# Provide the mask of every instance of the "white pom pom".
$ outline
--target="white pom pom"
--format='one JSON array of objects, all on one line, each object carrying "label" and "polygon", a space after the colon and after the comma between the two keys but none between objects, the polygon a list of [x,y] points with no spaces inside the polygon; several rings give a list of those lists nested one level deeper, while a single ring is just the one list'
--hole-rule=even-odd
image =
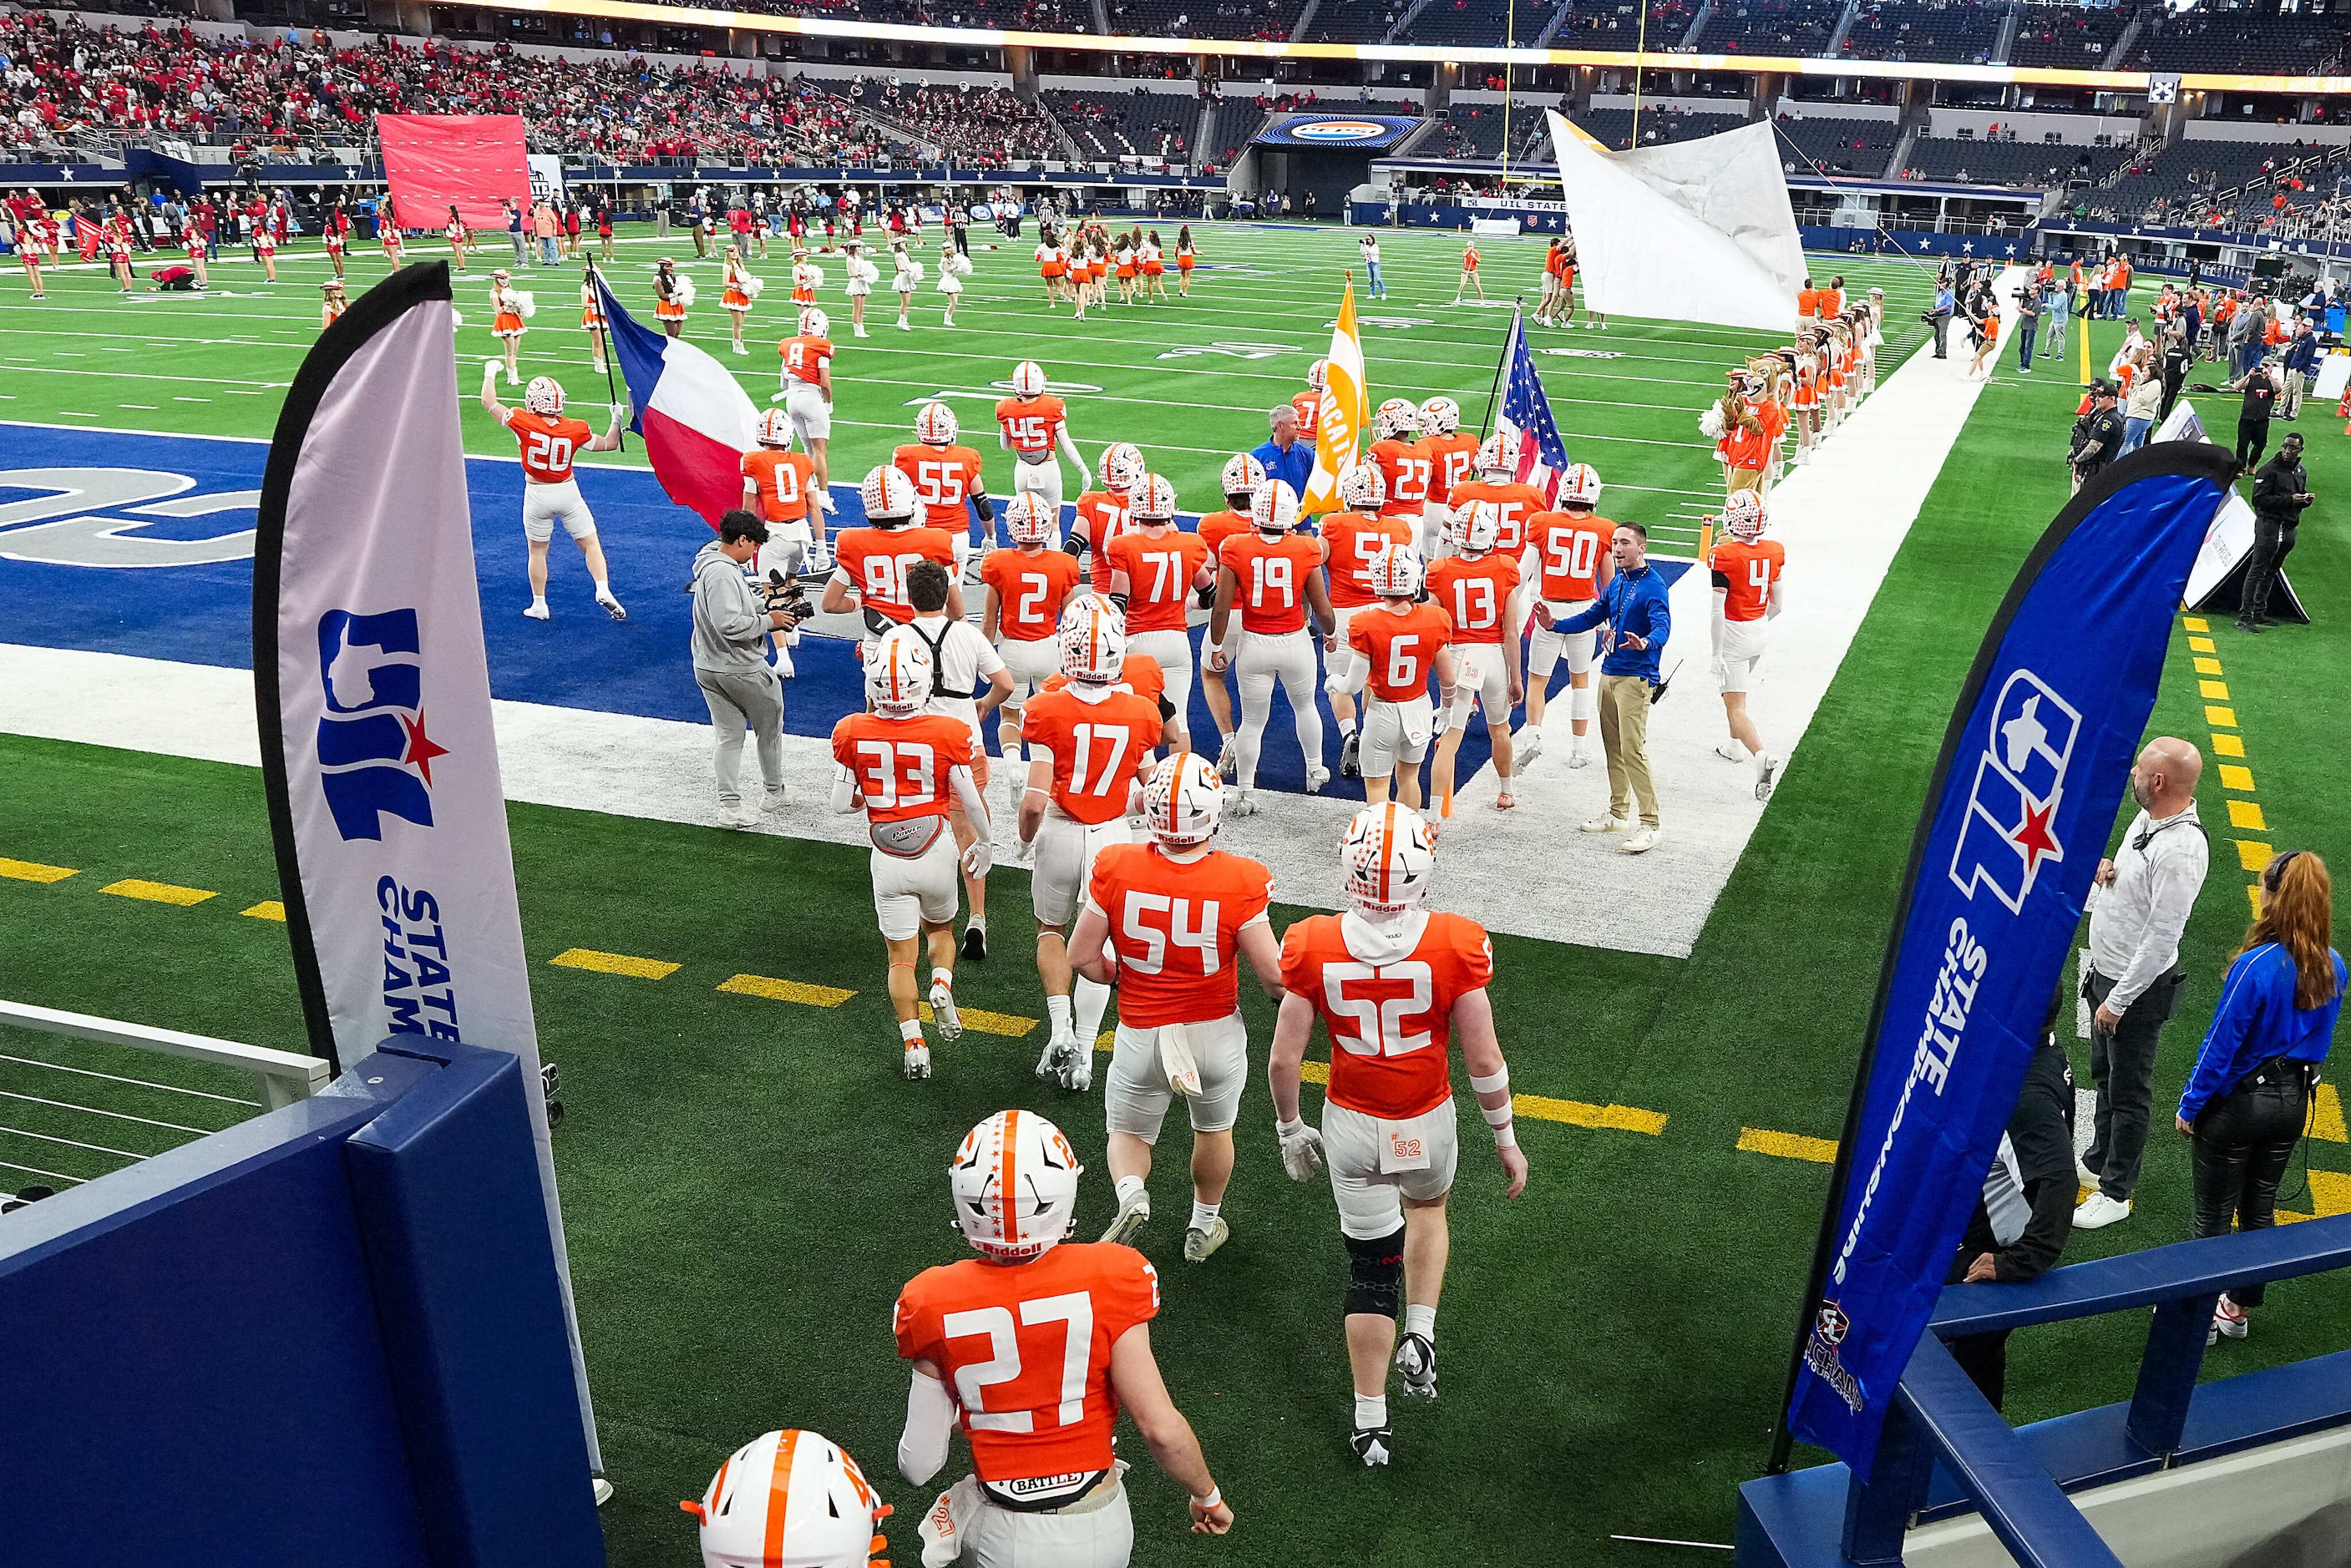
[{"label": "white pom pom", "polygon": [[1699,419],[1698,427],[1702,435],[1710,440],[1720,440],[1725,432],[1725,425],[1719,405],[1709,405]]}]

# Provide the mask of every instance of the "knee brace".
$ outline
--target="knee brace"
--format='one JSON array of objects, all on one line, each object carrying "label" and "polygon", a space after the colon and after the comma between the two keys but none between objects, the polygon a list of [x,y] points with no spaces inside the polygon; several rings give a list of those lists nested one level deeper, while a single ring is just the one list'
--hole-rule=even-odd
[{"label": "knee brace", "polygon": [[1405,1272],[1403,1255],[1406,1231],[1401,1225],[1387,1236],[1367,1241],[1343,1237],[1349,1256],[1349,1280],[1344,1306],[1346,1314],[1376,1314],[1400,1318]]}]

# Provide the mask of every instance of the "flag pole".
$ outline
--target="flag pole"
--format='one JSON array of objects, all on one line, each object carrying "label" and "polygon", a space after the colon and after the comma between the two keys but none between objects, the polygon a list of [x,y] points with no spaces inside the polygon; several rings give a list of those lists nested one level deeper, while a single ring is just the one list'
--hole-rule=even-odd
[{"label": "flag pole", "polygon": [[[598,267],[591,260],[588,265],[587,270],[595,286],[598,299],[597,311],[605,342],[604,359],[611,401],[609,407],[618,409],[620,405],[612,365],[616,357],[615,343],[608,313],[604,309],[603,299],[608,291]],[[628,421],[622,421],[616,451],[625,452],[625,432]]]},{"label": "flag pole", "polygon": [[1505,367],[1510,358],[1510,348],[1515,337],[1522,332],[1523,293],[1513,297],[1514,313],[1511,335],[1507,337],[1498,361],[1493,384],[1489,391],[1489,404],[1479,431],[1481,441],[1491,432],[1492,422],[1498,407],[1499,392]]}]

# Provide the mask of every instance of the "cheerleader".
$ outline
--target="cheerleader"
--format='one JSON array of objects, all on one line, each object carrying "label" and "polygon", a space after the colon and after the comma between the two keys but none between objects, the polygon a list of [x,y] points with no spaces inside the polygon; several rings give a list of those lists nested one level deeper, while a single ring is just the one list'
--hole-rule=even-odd
[{"label": "cheerleader", "polygon": [[346,275],[346,254],[348,247],[349,222],[348,213],[340,200],[323,223],[323,243],[336,278],[342,279]]},{"label": "cheerleader", "polygon": [[1034,251],[1049,309],[1064,297],[1075,298],[1069,290],[1069,274],[1071,258],[1064,250],[1052,226],[1040,224],[1040,240]]},{"label": "cheerleader", "polygon": [[844,269],[846,274],[845,291],[852,302],[853,336],[866,337],[865,316],[871,287],[879,275],[878,266],[864,256],[861,241],[853,240],[848,243]]},{"label": "cheerleader", "polygon": [[1176,246],[1176,256],[1179,277],[1179,295],[1188,298],[1190,281],[1196,260],[1196,251],[1188,223],[1180,227]]},{"label": "cheerleader", "polygon": [[956,254],[951,240],[942,241],[940,259],[937,264],[938,275],[934,286],[946,297],[943,326],[953,327],[955,309],[964,286],[959,275],[970,271],[969,261]]},{"label": "cheerleader", "polygon": [[912,255],[904,239],[893,241],[892,247],[895,274],[893,285],[902,302],[896,326],[900,330],[911,330],[909,317],[913,298],[922,275],[923,265],[919,260]]},{"label": "cheerleader", "polygon": [[387,192],[379,202],[376,213],[378,236],[391,270],[395,273],[402,269],[402,242],[393,198]]},{"label": "cheerleader", "polygon": [[1164,284],[1165,265],[1162,243],[1156,230],[1148,232],[1140,253],[1140,267],[1144,292],[1151,300],[1164,303],[1166,297]]},{"label": "cheerleader", "polygon": [[722,305],[730,316],[732,323],[732,349],[735,354],[747,356],[749,351],[743,339],[746,317],[761,286],[759,281],[750,275],[743,262],[739,246],[731,243],[724,247],[722,268]]},{"label": "cheerleader", "polygon": [[340,279],[328,279],[319,285],[322,291],[321,330],[331,327],[348,307],[344,284]]},{"label": "cheerleader", "polygon": [[[36,215],[20,217],[16,221],[14,238],[16,255],[29,283],[31,298],[37,301],[46,298],[42,267],[45,217]],[[202,250],[201,235],[192,222],[186,231],[191,237],[191,254],[200,258]],[[200,278],[202,275],[201,259],[197,263]]]},{"label": "cheerleader", "polygon": [[600,260],[608,265],[613,260],[614,235],[612,212],[609,202],[600,199],[597,210],[598,236],[600,247]]},{"label": "cheerleader", "polygon": [[607,370],[607,324],[601,308],[601,302],[593,268],[588,270],[581,285],[581,325],[590,340],[593,370],[600,373]]},{"label": "cheerleader", "polygon": [[1097,308],[1106,311],[1110,290],[1110,275],[1113,265],[1109,239],[1098,230],[1091,243],[1091,255],[1088,278],[1093,304]]},{"label": "cheerleader", "polygon": [[256,256],[264,269],[266,281],[276,283],[275,260],[277,240],[276,226],[271,214],[265,213],[256,222],[253,237]]},{"label": "cheerleader", "polygon": [[455,204],[448,206],[449,220],[444,228],[444,234],[452,251],[456,271],[465,271],[470,233]]},{"label": "cheerleader", "polygon": [[135,283],[131,266],[132,235],[127,216],[118,215],[116,219],[106,226],[102,238],[108,255],[110,269],[119,283],[120,294],[129,295],[134,292]]},{"label": "cheerleader", "polygon": [[[196,276],[198,289],[208,288],[207,243],[200,226],[191,220],[183,231],[183,244]],[[36,274],[36,298],[39,297],[37,274]]]},{"label": "cheerleader", "polygon": [[668,337],[681,337],[693,296],[692,282],[676,275],[674,258],[663,257],[658,261],[655,283],[656,296],[655,315]]},{"label": "cheerleader", "polygon": [[501,341],[509,386],[521,384],[518,370],[519,340],[526,329],[524,323],[524,300],[510,286],[510,273],[502,267],[492,274],[493,335]]},{"label": "cheerleader", "polygon": [[795,252],[792,267],[792,299],[797,308],[804,309],[817,303],[817,292],[822,282],[822,270],[810,260],[805,250]]},{"label": "cheerleader", "polygon": [[1798,449],[1793,461],[1799,466],[1810,462],[1819,438],[1821,423],[1820,366],[1817,332],[1809,327],[1800,333],[1794,354],[1791,379],[1789,405],[1798,434]]},{"label": "cheerleader", "polygon": [[1123,234],[1117,237],[1114,259],[1114,274],[1120,301],[1123,306],[1135,303],[1134,289],[1137,274],[1137,255],[1135,247],[1130,235]]}]

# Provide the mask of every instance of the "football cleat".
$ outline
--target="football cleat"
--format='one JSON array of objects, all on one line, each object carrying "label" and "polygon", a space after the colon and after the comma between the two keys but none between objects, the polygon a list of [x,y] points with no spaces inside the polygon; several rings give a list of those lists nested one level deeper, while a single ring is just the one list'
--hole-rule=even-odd
[{"label": "football cleat", "polygon": [[1237,777],[1237,737],[1231,733],[1223,737],[1216,769],[1221,777],[1228,780]]},{"label": "football cleat", "polygon": [[1734,763],[1744,763],[1750,761],[1749,755],[1741,745],[1736,742],[1728,741],[1719,743],[1714,749],[1715,754],[1723,760]]},{"label": "football cleat", "polygon": [[1196,1263],[1202,1262],[1211,1256],[1230,1238],[1230,1227],[1220,1213],[1207,1229],[1187,1229],[1184,1247],[1184,1255],[1186,1262]]},{"label": "football cleat", "polygon": [[1365,1467],[1385,1466],[1391,1462],[1394,1447],[1393,1428],[1384,1427],[1354,1429],[1350,1438],[1351,1449]]},{"label": "football cleat", "polygon": [[932,1075],[932,1064],[928,1044],[907,1041],[904,1045],[903,1063],[904,1076],[910,1081],[928,1080]]},{"label": "football cleat", "polygon": [[1069,1028],[1058,1027],[1050,1033],[1048,1042],[1037,1063],[1036,1076],[1065,1080],[1069,1063],[1077,1052],[1074,1034]]},{"label": "football cleat", "polygon": [[1090,1090],[1094,1068],[1094,1049],[1086,1043],[1073,1042],[1072,1054],[1061,1076],[1062,1086],[1071,1092],[1083,1093]]},{"label": "football cleat", "polygon": [[934,401],[925,404],[917,415],[914,431],[923,444],[944,446],[952,445],[959,435],[959,423],[954,412],[945,402]]},{"label": "football cleat", "polygon": [[1437,1356],[1432,1342],[1423,1334],[1408,1333],[1403,1336],[1394,1359],[1394,1365],[1401,1376],[1404,1394],[1409,1397],[1434,1399],[1437,1396]]},{"label": "football cleat", "polygon": [[1231,815],[1237,817],[1250,817],[1258,815],[1260,808],[1255,799],[1253,790],[1244,789],[1239,791],[1228,808]]},{"label": "football cleat", "polygon": [[1755,797],[1759,802],[1768,801],[1775,786],[1777,774],[1781,765],[1780,760],[1767,753],[1758,753],[1755,761],[1756,773]]},{"label": "football cleat", "polygon": [[984,962],[987,957],[987,930],[984,923],[976,920],[968,923],[960,944],[960,956],[966,960]]},{"label": "football cleat", "polygon": [[1516,766],[1523,766],[1535,761],[1541,753],[1543,740],[1542,731],[1539,726],[1530,725],[1520,730],[1513,738],[1514,747],[1514,763]]},{"label": "football cleat", "polygon": [[965,1031],[954,1000],[951,979],[935,977],[928,991],[928,1000],[933,1014],[933,1019],[943,1043],[952,1043]]},{"label": "football cleat", "polygon": [[616,597],[608,591],[595,594],[595,600],[605,610],[612,620],[625,622],[628,618],[626,609]]},{"label": "football cleat", "polygon": [[1319,794],[1327,784],[1332,775],[1330,770],[1318,764],[1309,766],[1306,771],[1303,790],[1308,794]]},{"label": "football cleat", "polygon": [[1151,1208],[1148,1191],[1137,1191],[1130,1197],[1122,1199],[1113,1220],[1100,1239],[1103,1243],[1127,1243],[1151,1218]]},{"label": "football cleat", "polygon": [[1340,778],[1353,779],[1362,777],[1359,759],[1361,740],[1360,732],[1350,732],[1344,739],[1337,769]]}]

